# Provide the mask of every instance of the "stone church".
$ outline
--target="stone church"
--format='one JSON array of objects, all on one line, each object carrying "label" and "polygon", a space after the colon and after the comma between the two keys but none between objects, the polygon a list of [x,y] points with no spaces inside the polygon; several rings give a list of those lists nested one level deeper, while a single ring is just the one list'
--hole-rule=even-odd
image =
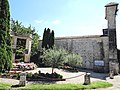
[{"label": "stone church", "polygon": [[59,48],[63,48],[71,52],[79,54],[82,58],[83,59],[82,68],[91,69],[98,72],[108,72],[114,68],[117,72],[119,70],[119,66],[118,62],[117,53],[116,34],[116,17],[118,9],[118,3],[112,2],[105,6],[105,19],[106,19],[108,23],[108,27],[107,29],[103,29],[103,35],[85,36],[81,36],[63,37],[56,37],[55,40],[55,45]]}]

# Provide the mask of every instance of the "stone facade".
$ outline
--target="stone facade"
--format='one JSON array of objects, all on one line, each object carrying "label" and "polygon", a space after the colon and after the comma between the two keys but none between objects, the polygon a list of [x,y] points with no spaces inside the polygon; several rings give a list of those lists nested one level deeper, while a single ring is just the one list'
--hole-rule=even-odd
[{"label": "stone facade", "polygon": [[101,36],[97,35],[99,36],[95,35],[97,36],[85,36],[81,37],[83,36],[79,37],[59,37],[55,39],[55,45],[59,48],[63,48],[70,52],[76,53],[80,55],[82,58],[83,59],[82,68],[90,69],[94,69],[94,61],[97,60],[103,60],[105,64],[104,71],[108,70],[107,68],[109,64],[107,63],[109,63],[108,60],[108,51],[109,53],[108,48],[109,48],[108,45],[108,37],[106,36]]}]

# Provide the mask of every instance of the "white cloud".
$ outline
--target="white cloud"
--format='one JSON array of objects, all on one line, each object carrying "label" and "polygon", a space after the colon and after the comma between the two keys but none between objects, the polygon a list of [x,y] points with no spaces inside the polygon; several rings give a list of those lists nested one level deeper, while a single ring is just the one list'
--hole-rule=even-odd
[{"label": "white cloud", "polygon": [[54,20],[52,23],[56,25],[60,23],[62,21],[58,20]]},{"label": "white cloud", "polygon": [[[38,24],[50,24],[50,22],[51,21],[39,20],[35,20],[34,22]],[[62,21],[58,20],[54,20],[52,21],[51,22],[52,24],[56,25],[60,23]]]},{"label": "white cloud", "polygon": [[43,20],[35,20],[36,23],[39,24],[43,23]]}]

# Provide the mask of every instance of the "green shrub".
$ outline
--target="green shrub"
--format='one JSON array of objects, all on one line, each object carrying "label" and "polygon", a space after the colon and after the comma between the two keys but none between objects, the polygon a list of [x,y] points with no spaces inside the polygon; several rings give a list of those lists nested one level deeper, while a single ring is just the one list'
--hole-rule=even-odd
[{"label": "green shrub", "polygon": [[73,54],[69,54],[66,56],[66,60],[65,63],[66,63],[70,66],[75,67],[79,66],[77,67],[81,66],[82,60],[81,56],[78,54],[71,53]]},{"label": "green shrub", "polygon": [[54,78],[57,78],[62,79],[63,77],[63,76],[55,72],[52,74],[53,79]]},{"label": "green shrub", "polygon": [[31,76],[33,78],[40,79],[43,78],[41,79],[46,78],[44,79],[53,78],[62,79],[63,77],[63,76],[55,72],[51,74],[49,73],[39,73],[41,74],[36,73]]}]

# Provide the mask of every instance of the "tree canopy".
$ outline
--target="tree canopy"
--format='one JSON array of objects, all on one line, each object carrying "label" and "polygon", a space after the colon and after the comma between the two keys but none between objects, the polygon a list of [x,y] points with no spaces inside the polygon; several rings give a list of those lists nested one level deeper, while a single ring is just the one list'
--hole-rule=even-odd
[{"label": "tree canopy", "polygon": [[44,47],[43,52],[42,58],[45,65],[53,67],[52,68],[52,74],[54,69],[56,67],[62,66],[62,65],[65,60],[65,55],[68,53],[66,51],[62,49],[58,49],[54,47],[53,49],[47,49],[47,51]]}]

